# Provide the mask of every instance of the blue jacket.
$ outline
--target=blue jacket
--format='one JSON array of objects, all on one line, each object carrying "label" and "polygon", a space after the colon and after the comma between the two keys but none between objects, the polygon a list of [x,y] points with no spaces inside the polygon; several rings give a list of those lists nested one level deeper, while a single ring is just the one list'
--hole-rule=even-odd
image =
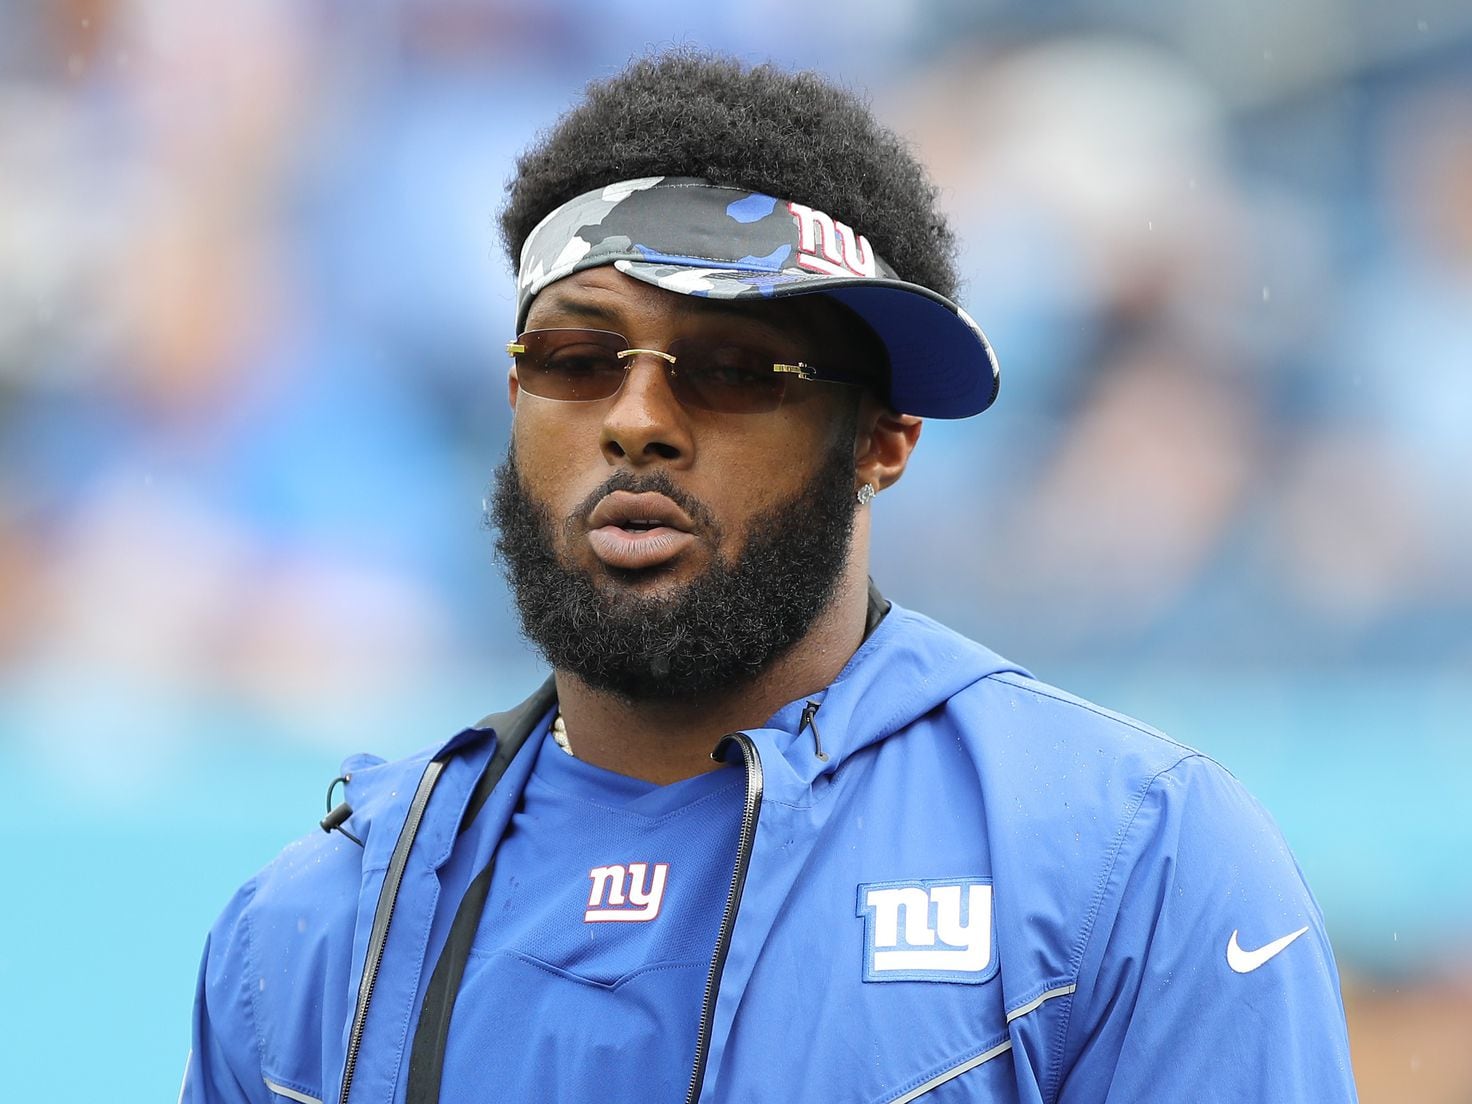
[{"label": "blue jacket", "polygon": [[[894,606],[823,695],[786,706],[763,728],[727,737],[720,754],[745,763],[749,817],[733,861],[730,916],[714,955],[690,1097],[702,1102],[825,1101],[1347,1101],[1355,1099],[1337,974],[1321,916],[1279,832],[1263,809],[1217,763],[1138,724],[1056,690],[932,620]],[[404,762],[349,761],[350,828],[364,845],[319,832],[289,847],[239,892],[210,934],[199,983],[184,1101],[193,1102],[466,1100],[487,1098],[485,1085],[439,1084],[439,1060],[454,998],[456,929],[468,876],[489,860],[535,757],[515,751],[552,704],[546,687],[525,705]],[[455,1009],[455,1031],[494,1030],[507,1009]]]}]

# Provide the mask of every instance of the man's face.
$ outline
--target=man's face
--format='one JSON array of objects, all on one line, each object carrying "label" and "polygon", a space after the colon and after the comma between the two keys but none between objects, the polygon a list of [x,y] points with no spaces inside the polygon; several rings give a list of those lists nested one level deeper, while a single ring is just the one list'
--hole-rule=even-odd
[{"label": "man's face", "polygon": [[[783,405],[765,414],[720,413],[683,405],[671,390],[660,357],[638,356],[615,397],[587,402],[559,402],[529,394],[512,371],[509,394],[515,411],[511,457],[498,474],[494,513],[526,633],[559,669],[573,671],[594,686],[630,697],[680,697],[743,682],[798,638],[832,596],[848,554],[853,520],[856,393],[850,388],[820,385],[790,387]],[[609,267],[576,273],[544,290],[533,303],[526,329],[585,327],[622,333],[630,349],[665,350],[676,340],[697,338],[758,345],[780,361],[825,364],[856,355],[856,343],[831,305],[811,300],[736,306],[677,295],[633,280]]]}]

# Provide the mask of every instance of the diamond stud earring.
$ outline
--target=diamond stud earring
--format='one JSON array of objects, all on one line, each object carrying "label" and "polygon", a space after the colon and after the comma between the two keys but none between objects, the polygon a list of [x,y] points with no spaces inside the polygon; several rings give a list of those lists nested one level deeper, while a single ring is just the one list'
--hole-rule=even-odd
[{"label": "diamond stud earring", "polygon": [[869,504],[875,496],[877,491],[873,484],[866,482],[858,488],[856,495],[857,502],[861,506],[865,506]]}]

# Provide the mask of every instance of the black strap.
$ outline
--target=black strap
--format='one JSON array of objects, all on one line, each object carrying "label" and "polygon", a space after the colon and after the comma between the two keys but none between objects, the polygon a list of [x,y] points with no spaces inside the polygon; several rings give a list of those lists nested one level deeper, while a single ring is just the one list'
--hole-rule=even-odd
[{"label": "black strap", "polygon": [[427,989],[410,1057],[406,1104],[438,1101],[448,1038],[448,1028],[469,955],[487,899],[495,865],[495,855],[470,884],[458,909],[448,937]]},{"label": "black strap", "polygon": [[[451,1019],[468,958],[489,892],[495,864],[495,855],[470,883],[456,911],[447,940],[431,976],[417,1026],[410,1057],[406,1104],[433,1104],[438,1101]],[[495,729],[498,740],[497,750],[472,793],[459,829],[461,833],[472,823],[515,756],[555,700],[555,686],[550,678],[534,695],[515,709],[488,717],[475,727]]]},{"label": "black strap", "polygon": [[891,604],[881,593],[871,578],[868,585],[868,598],[864,639],[868,638],[890,610]]},{"label": "black strap", "polygon": [[540,688],[522,703],[510,710],[488,716],[477,723],[476,728],[494,730],[497,734],[497,750],[468,800],[459,829],[461,833],[474,821],[515,755],[520,749],[539,721],[556,702],[555,681],[549,677]]}]

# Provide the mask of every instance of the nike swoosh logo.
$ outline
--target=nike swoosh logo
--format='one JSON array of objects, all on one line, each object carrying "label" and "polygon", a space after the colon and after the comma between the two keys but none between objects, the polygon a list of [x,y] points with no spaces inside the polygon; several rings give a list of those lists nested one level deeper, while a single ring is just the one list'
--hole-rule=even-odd
[{"label": "nike swoosh logo", "polygon": [[1308,930],[1306,926],[1254,950],[1245,950],[1238,944],[1238,930],[1233,930],[1226,951],[1226,956],[1229,967],[1236,973],[1245,974],[1256,970],[1277,955]]}]

